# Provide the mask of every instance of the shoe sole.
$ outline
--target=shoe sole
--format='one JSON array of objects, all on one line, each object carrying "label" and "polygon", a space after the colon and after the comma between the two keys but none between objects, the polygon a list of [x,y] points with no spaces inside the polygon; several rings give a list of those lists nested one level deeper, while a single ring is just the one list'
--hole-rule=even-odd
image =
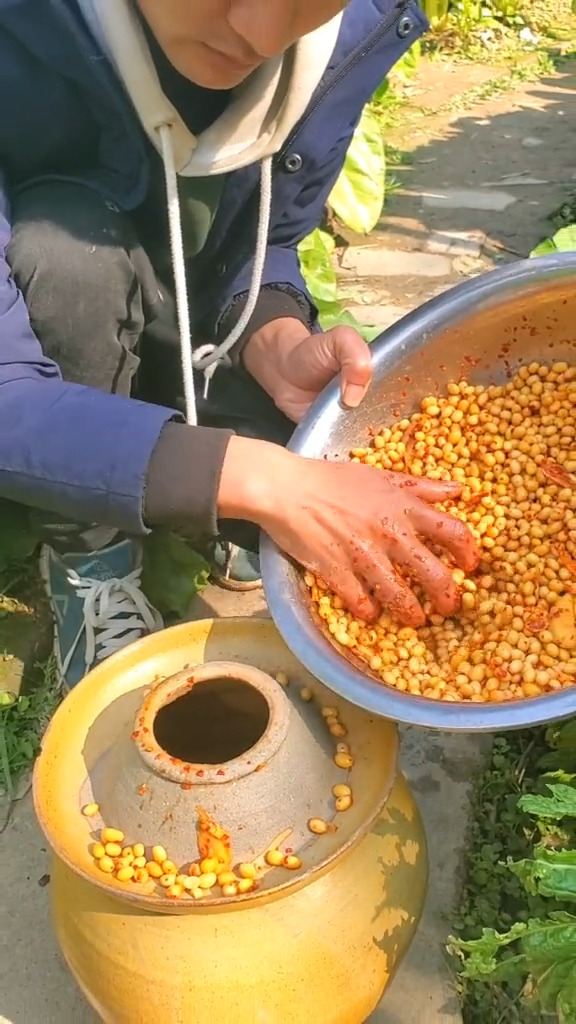
[{"label": "shoe sole", "polygon": [[240,581],[231,579],[215,574],[211,574],[210,581],[215,585],[223,589],[233,592],[251,592],[258,589],[262,589],[263,584],[261,579],[250,581]]},{"label": "shoe sole", "polygon": [[39,557],[39,567],[40,575],[47,598],[50,606],[52,619],[53,645],[53,655],[55,660],[58,679],[58,687],[64,695],[70,692],[64,677],[62,667],[62,663],[58,641],[58,633],[57,629],[56,618],[51,608],[51,596],[50,585],[49,560],[48,545],[43,545]]}]

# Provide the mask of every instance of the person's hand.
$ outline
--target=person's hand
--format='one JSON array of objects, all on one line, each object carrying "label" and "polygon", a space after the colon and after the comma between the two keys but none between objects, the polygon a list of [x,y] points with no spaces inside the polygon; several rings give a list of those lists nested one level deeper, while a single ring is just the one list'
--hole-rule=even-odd
[{"label": "person's hand", "polygon": [[340,375],[342,402],[349,407],[356,407],[366,394],[372,375],[370,348],[353,328],[342,325],[320,334],[311,334],[305,325],[293,318],[283,318],[271,322],[254,334],[245,346],[242,358],[247,370],[271,397],[279,409],[292,421],[299,422],[322,390],[335,376]]},{"label": "person's hand", "polygon": [[460,593],[449,568],[428,549],[427,543],[441,546],[461,569],[470,572],[478,567],[480,555],[471,532],[461,521],[432,507],[436,503],[458,499],[460,484],[434,481],[356,464],[305,459],[268,443],[235,437],[229,442],[220,485],[219,514],[226,517],[247,518],[257,523],[291,557],[326,582],[353,615],[367,622],[374,620],[385,606],[399,622],[417,627],[425,622],[425,612],[398,569],[423,586],[434,608],[446,617],[456,612],[460,605]]}]

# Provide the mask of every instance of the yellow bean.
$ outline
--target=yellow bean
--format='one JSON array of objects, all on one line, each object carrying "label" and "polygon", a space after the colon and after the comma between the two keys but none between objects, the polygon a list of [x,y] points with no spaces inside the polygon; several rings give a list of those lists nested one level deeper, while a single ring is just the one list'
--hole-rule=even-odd
[{"label": "yellow bean", "polygon": [[345,784],[337,784],[332,787],[332,794],[336,797],[351,796],[352,792],[351,787]]},{"label": "yellow bean", "polygon": [[141,869],[146,867],[146,859],[144,855],[139,857],[135,857],[132,861],[132,865],[134,869]]},{"label": "yellow bean", "polygon": [[91,853],[94,858],[98,860],[105,856],[106,852],[105,847],[100,843],[97,842],[91,845]]},{"label": "yellow bean", "polygon": [[160,878],[163,873],[161,865],[155,861],[150,861],[145,864],[146,870],[150,876],[156,878]]},{"label": "yellow bean", "polygon": [[305,702],[310,702],[313,698],[313,693],[309,688],[305,687],[300,690],[300,695],[301,699]]},{"label": "yellow bean", "polygon": [[228,885],[233,885],[237,880],[234,872],[227,871],[219,874],[217,878],[218,884],[222,887]]},{"label": "yellow bean", "polygon": [[308,820],[308,827],[311,832],[318,835],[326,833],[328,830],[328,825],[323,819],[317,818],[312,818]]},{"label": "yellow bean", "polygon": [[184,879],[182,883],[184,890],[188,892],[191,892],[198,889],[198,878],[189,876]]},{"label": "yellow bean", "polygon": [[82,814],[87,817],[92,817],[96,815],[99,811],[99,805],[96,803],[90,803],[85,805],[82,809]]},{"label": "yellow bean", "polygon": [[145,856],[145,848],[144,844],[140,843],[135,843],[132,848],[135,858],[140,858]]},{"label": "yellow bean", "polygon": [[144,884],[148,882],[150,877],[148,871],[144,867],[140,867],[134,871],[134,882],[138,884]]},{"label": "yellow bean", "polygon": [[237,895],[238,891],[237,885],[233,883],[229,883],[222,886],[222,895],[226,897],[233,897]]},{"label": "yellow bean", "polygon": [[214,857],[204,858],[200,863],[200,870],[202,874],[212,874],[218,871],[218,859]]},{"label": "yellow bean", "polygon": [[152,848],[152,860],[161,865],[168,859],[167,853],[164,847],[159,845]]},{"label": "yellow bean", "polygon": [[134,878],[135,873],[133,867],[129,865],[120,868],[116,873],[116,877],[118,881],[123,882],[129,881]]},{"label": "yellow bean", "polygon": [[352,803],[352,798],[350,794],[345,796],[341,796],[336,798],[335,805],[337,812],[343,812],[347,810],[351,807]]},{"label": "yellow bean", "polygon": [[166,888],[166,895],[171,898],[178,898],[182,896],[183,890],[182,886],[175,883]]},{"label": "yellow bean", "polygon": [[204,890],[211,889],[217,882],[217,876],[215,872],[202,874],[198,880],[198,887]]},{"label": "yellow bean", "polygon": [[115,864],[113,859],[107,856],[103,856],[105,857],[100,858],[95,862],[99,869],[105,873],[110,873],[114,872],[115,868]]},{"label": "yellow bean", "polygon": [[302,863],[299,857],[293,854],[285,855],[283,862],[283,866],[289,870],[296,870],[301,869]]},{"label": "yellow bean", "polygon": [[178,871],[176,864],[167,858],[162,864],[162,870],[164,875],[170,875],[172,874],[177,875]]},{"label": "yellow bean", "polygon": [[124,841],[125,837],[124,833],[120,830],[114,828],[106,827],[101,830],[100,836],[101,842],[105,845],[108,843],[115,843],[120,844]]},{"label": "yellow bean", "polygon": [[159,880],[159,884],[164,888],[168,888],[176,883],[176,876],[174,872],[170,874],[163,874]]},{"label": "yellow bean", "polygon": [[249,862],[243,862],[238,867],[238,874],[243,878],[248,878],[255,879],[257,873],[254,864]]},{"label": "yellow bean", "polygon": [[334,762],[336,766],[342,769],[350,769],[354,763],[354,759],[350,753],[337,753],[334,757]]},{"label": "yellow bean", "polygon": [[284,687],[288,686],[288,682],[289,682],[287,674],[283,671],[279,671],[276,675],[276,680],[280,685]]},{"label": "yellow bean", "polygon": [[271,849],[266,851],[264,859],[268,865],[273,867],[282,865],[284,858],[284,854],[279,850],[275,849]]},{"label": "yellow bean", "polygon": [[122,848],[120,844],[111,842],[108,842],[105,846],[105,852],[107,856],[112,857],[120,857],[122,854]]},{"label": "yellow bean", "polygon": [[238,881],[237,886],[237,890],[238,894],[248,893],[254,886],[254,880],[250,879],[243,878]]}]

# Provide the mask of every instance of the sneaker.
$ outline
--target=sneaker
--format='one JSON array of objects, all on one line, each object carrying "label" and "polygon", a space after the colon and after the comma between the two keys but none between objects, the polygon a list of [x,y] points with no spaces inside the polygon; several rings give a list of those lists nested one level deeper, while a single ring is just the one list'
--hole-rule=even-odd
[{"label": "sneaker", "polygon": [[124,540],[95,552],[61,555],[48,545],[42,546],[40,568],[54,617],[54,651],[63,687],[70,690],[94,667],[110,655],[142,637],[163,627],[162,617],[150,604],[140,587],[141,565],[141,546],[130,540]]},{"label": "sneaker", "polygon": [[218,540],[214,545],[210,555],[211,569],[211,576],[214,583],[228,590],[242,592],[255,590],[262,586],[259,557],[257,553],[236,546],[226,541]]}]

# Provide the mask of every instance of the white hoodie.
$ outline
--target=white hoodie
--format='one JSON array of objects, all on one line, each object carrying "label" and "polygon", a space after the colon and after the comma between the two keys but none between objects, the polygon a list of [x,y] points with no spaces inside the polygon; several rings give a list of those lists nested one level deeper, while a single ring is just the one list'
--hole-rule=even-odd
[{"label": "white hoodie", "polygon": [[[196,423],[193,372],[194,367],[204,370],[206,387],[217,366],[229,363],[227,353],[244,331],[258,299],[265,259],[271,207],[272,158],[281,149],[293,127],[303,114],[333,52],[340,26],[341,14],[300,40],[285,54],[266,63],[234,91],[232,101],[215,123],[197,137],[193,134],[163,92],[145,36],[131,0],[79,0],[79,5],[88,26],[112,62],[130,97],[142,125],[152,143],[162,156],[165,172],[172,259],[176,293],[187,418],[189,423]],[[228,338],[218,346],[206,345],[192,353],[189,312],[177,177],[205,177],[224,174],[261,161],[261,195],[258,231],[250,290],[243,314]]]}]

